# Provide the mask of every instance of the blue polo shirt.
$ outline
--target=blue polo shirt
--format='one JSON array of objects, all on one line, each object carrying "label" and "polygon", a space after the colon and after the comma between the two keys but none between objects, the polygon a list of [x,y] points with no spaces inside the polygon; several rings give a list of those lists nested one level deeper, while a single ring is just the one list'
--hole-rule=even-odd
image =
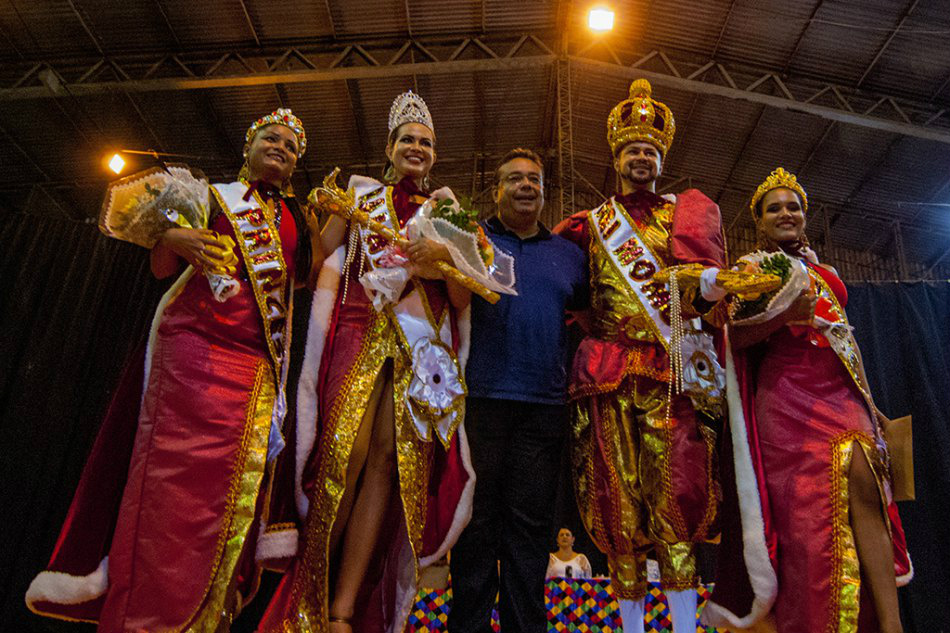
[{"label": "blue polo shirt", "polygon": [[568,337],[564,311],[586,309],[589,295],[587,256],[577,245],[539,225],[539,232],[531,238],[522,239],[506,229],[496,216],[481,223],[492,243],[514,257],[517,296],[503,295],[494,306],[475,294],[472,298],[471,327],[471,349],[466,370],[466,380],[470,396],[551,404],[566,402],[568,367]]}]

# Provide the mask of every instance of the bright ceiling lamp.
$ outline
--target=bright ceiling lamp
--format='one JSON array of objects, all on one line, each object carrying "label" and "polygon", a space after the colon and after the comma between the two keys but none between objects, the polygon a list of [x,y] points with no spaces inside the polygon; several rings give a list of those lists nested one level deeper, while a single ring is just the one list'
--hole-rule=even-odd
[{"label": "bright ceiling lamp", "polygon": [[614,23],[614,13],[611,9],[603,7],[596,7],[589,10],[588,18],[588,25],[590,29],[596,32],[606,32],[612,30]]},{"label": "bright ceiling lamp", "polygon": [[111,170],[117,174],[121,173],[126,163],[126,162],[119,153],[115,153],[109,161],[108,165]]}]

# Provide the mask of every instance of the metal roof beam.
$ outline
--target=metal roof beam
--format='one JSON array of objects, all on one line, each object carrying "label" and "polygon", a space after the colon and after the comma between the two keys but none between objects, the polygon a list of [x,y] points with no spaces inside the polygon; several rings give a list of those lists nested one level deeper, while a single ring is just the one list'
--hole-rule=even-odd
[{"label": "metal roof beam", "polygon": [[915,9],[919,3],[919,0],[914,0],[904,12],[898,23],[878,50],[872,60],[866,68],[856,84],[856,87],[860,87],[880,59],[895,37],[901,29],[908,18]]},{"label": "metal roof beam", "polygon": [[253,37],[256,45],[259,47],[261,46],[261,41],[256,28],[254,25],[246,4],[244,0],[239,0],[246,22]]},{"label": "metal roof beam", "polygon": [[819,0],[812,11],[812,12],[801,31],[792,50],[783,67],[782,74],[786,74],[790,67],[803,42],[809,28],[816,15],[823,4],[823,0]]},{"label": "metal roof beam", "polygon": [[719,50],[737,1],[738,0],[732,0],[724,18],[717,39],[710,57],[714,59]]},{"label": "metal roof beam", "polygon": [[64,84],[57,94],[45,86],[17,87],[0,91],[0,101],[49,98],[69,94],[76,96],[107,94],[119,89],[128,92],[146,92],[207,89],[269,85],[283,83],[309,83],[350,79],[369,79],[408,75],[428,75],[496,71],[545,67],[551,65],[555,59],[554,55],[543,54],[527,56],[464,60],[400,63],[375,66],[358,66],[304,69],[288,71],[275,70],[267,72],[222,76],[209,76],[138,79],[115,81],[74,83]]},{"label": "metal roof beam", "polygon": [[99,54],[105,56],[104,50],[98,38],[91,28],[79,7],[77,5],[73,0],[68,0],[68,4],[84,30],[92,41]]},{"label": "metal roof beam", "polygon": [[330,5],[330,0],[325,0],[325,6],[327,13],[328,20],[330,27],[333,40],[338,38],[336,26],[333,17],[332,9]]},{"label": "metal roof beam", "polygon": [[[753,124],[746,135],[726,178],[725,183],[731,182],[735,171],[742,162],[743,156],[760,124],[763,118],[766,108],[763,106],[759,111],[757,116]],[[744,214],[740,212],[735,215],[729,225],[727,230],[730,232],[738,221]],[[722,196],[725,192],[721,187],[715,200],[718,205]]]},{"label": "metal roof beam", "polygon": [[51,184],[52,180],[48,173],[42,168],[28,151],[5,129],[0,126],[0,136],[4,136],[10,144],[14,147],[42,178],[44,182],[35,182],[29,184],[31,191],[31,197],[34,189],[38,189],[44,193],[55,205],[66,218],[70,220],[76,220],[57,197],[53,195]]},{"label": "metal roof beam", "polygon": [[[291,48],[276,59],[305,59],[313,68],[285,70],[278,64],[269,64],[270,71],[256,72],[251,70],[223,75],[220,63],[207,67],[208,53],[178,54],[174,60],[183,72],[173,77],[143,77],[140,69],[150,68],[148,57],[109,58],[104,65],[101,60],[89,61],[91,65],[108,66],[117,72],[119,78],[106,81],[95,81],[96,73],[84,72],[85,66],[73,64],[68,68],[50,66],[58,81],[49,86],[36,77],[30,76],[9,88],[0,89],[0,101],[46,98],[67,95],[79,96],[109,93],[114,91],[141,92],[204,89],[389,77],[396,75],[426,75],[536,68],[554,64],[555,55],[546,52],[532,55],[503,54],[511,45],[472,37],[469,44],[496,54],[497,58],[447,60],[434,58],[421,62],[401,61],[401,56],[392,58],[388,64],[343,66],[340,62],[355,50],[351,45],[327,65],[328,53],[340,50],[340,45],[319,48],[314,52]],[[683,72],[682,68],[704,65],[672,60],[660,50],[653,53],[665,63],[660,71],[629,66],[620,59],[628,53],[613,52],[612,61],[602,61],[575,54],[567,57],[576,68],[631,79],[644,76],[656,84],[694,93],[750,102],[780,109],[806,113],[828,120],[950,144],[950,113],[934,105],[844,88],[852,102],[848,102],[839,86],[818,84],[817,95],[830,91],[838,97],[838,103],[826,105],[817,104],[815,83],[793,85],[766,68],[759,85],[770,79],[782,89],[781,97],[761,92],[757,81],[743,88],[737,85],[726,68],[716,63],[719,73],[730,85],[722,85],[709,75]],[[406,42],[389,40],[373,49],[380,60]],[[873,115],[875,106],[886,103],[902,118],[896,120]],[[274,59],[274,51],[256,51],[245,54],[246,58]],[[465,41],[442,38],[431,41],[440,45]],[[425,50],[421,41],[411,40],[413,49]],[[812,96],[800,99],[793,94],[806,92]],[[877,101],[869,108],[856,102]],[[367,51],[372,48],[368,42],[360,47]],[[79,80],[66,79],[81,75]],[[318,53],[323,61],[316,61]]]},{"label": "metal roof beam", "polygon": [[629,67],[613,63],[574,57],[571,61],[580,68],[628,79],[643,77],[656,84],[690,92],[762,104],[778,109],[806,113],[825,119],[908,136],[950,144],[950,130],[942,130],[909,123],[890,120],[785,97],[779,97],[739,88],[734,88],[676,76],[672,74]]}]

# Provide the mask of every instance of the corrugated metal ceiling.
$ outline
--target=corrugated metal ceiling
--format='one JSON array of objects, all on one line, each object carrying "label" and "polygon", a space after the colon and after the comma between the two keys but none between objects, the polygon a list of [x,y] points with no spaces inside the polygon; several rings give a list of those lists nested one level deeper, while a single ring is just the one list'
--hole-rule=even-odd
[{"label": "corrugated metal ceiling", "polygon": [[[324,81],[310,83],[63,98],[0,102],[0,202],[6,209],[21,209],[30,183],[46,183],[61,207],[32,197],[38,208],[57,213],[69,206],[71,217],[92,217],[98,209],[95,193],[107,180],[98,163],[106,147],[153,148],[201,156],[207,170],[224,174],[239,167],[244,130],[252,119],[280,105],[291,107],[306,123],[311,146],[303,163],[312,181],[331,165],[369,165],[372,172],[382,160],[391,98],[408,87],[419,91],[428,101],[435,120],[441,162],[436,169],[438,179],[468,194],[485,179],[470,175],[475,164],[490,172],[495,158],[513,145],[540,149],[556,166],[556,121],[553,67],[530,69]],[[580,25],[587,4],[536,0],[382,0],[275,3],[258,0],[160,0],[120,3],[103,0],[10,0],[0,4],[0,88],[10,86],[30,64],[108,56],[123,57],[132,74],[144,72],[156,54],[203,53],[209,66],[224,50],[274,50],[295,45],[319,63],[333,58],[332,44],[360,44],[386,64],[396,41],[415,36],[442,60],[459,44],[456,36],[499,38],[501,55],[524,33],[555,42],[559,19],[565,19],[575,40],[589,37]],[[833,206],[835,218],[832,237],[835,244],[859,250],[893,248],[881,235],[897,219],[903,224],[906,252],[926,265],[950,248],[950,209],[919,204],[950,201],[950,145],[897,135],[752,103],[657,86],[654,95],[674,109],[678,127],[665,181],[684,176],[719,201],[727,225],[749,228],[745,206],[752,189],[778,164],[797,172],[814,199]],[[667,51],[687,73],[711,58],[728,66],[741,89],[768,69],[798,82],[796,90],[825,81],[866,94],[865,107],[880,93],[950,108],[950,13],[945,0],[808,0],[792,4],[780,0],[636,0],[618,4],[617,28],[607,39],[616,48],[646,53],[656,48]],[[605,137],[606,114],[627,92],[628,82],[612,74],[575,69],[572,74],[574,165],[583,178],[574,183],[582,193],[593,187],[609,193],[614,184]],[[473,45],[461,59],[488,57]],[[232,59],[227,67],[241,73],[240,61]],[[178,72],[172,66],[155,74]]]}]

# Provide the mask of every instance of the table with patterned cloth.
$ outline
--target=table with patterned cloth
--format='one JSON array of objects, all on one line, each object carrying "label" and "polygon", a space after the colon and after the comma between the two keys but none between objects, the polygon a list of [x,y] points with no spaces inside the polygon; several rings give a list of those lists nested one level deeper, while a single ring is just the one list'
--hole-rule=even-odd
[{"label": "table with patterned cloth", "polygon": [[[546,584],[545,597],[548,613],[548,631],[591,633],[620,633],[622,629],[618,605],[608,579],[555,578]],[[421,589],[409,619],[409,633],[444,632],[451,603],[452,589],[442,590]],[[646,598],[643,630],[647,633],[671,633],[670,612],[660,584],[651,581]],[[710,586],[700,586],[699,592],[697,620],[710,593]],[[717,633],[715,628],[701,626],[697,621],[697,633]],[[495,610],[492,624],[496,633],[500,630]]]}]

